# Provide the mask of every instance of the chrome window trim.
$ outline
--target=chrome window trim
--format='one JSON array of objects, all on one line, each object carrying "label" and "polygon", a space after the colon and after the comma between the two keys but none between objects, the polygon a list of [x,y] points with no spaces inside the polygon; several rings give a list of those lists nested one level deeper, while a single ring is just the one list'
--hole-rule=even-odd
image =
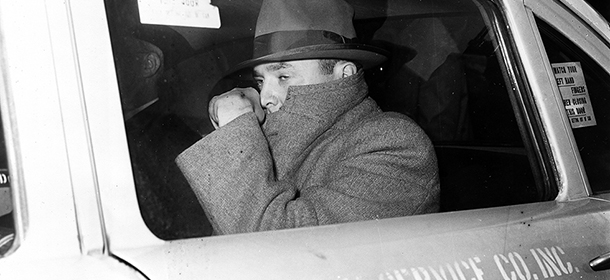
[{"label": "chrome window trim", "polygon": [[[584,1],[580,0],[553,0],[557,3],[562,6],[568,11],[576,18],[593,29],[598,36],[610,47],[610,25],[607,20],[602,16],[588,4]],[[525,2],[529,2],[532,0],[526,0]]]},{"label": "chrome window trim", "polygon": [[508,87],[513,87],[509,95],[515,112],[526,150],[533,156],[528,156],[536,182],[540,200],[553,200],[557,194],[557,184],[556,176],[557,170],[553,160],[553,155],[548,144],[547,133],[544,128],[533,98],[533,93],[527,72],[524,68],[522,58],[516,42],[515,34],[511,32],[512,28],[509,22],[510,18],[508,14],[512,7],[505,1],[497,1],[491,0],[489,5],[496,5],[491,9],[486,9],[488,16],[499,46],[502,69]]}]

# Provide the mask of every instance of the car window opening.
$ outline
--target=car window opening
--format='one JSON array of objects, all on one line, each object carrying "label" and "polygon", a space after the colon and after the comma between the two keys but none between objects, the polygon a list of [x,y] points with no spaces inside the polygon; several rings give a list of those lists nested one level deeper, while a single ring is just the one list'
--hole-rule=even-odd
[{"label": "car window opening", "polygon": [[[401,113],[415,120],[433,142],[439,169],[441,192],[440,211],[452,211],[511,205],[538,201],[540,196],[530,164],[530,157],[524,145],[506,84],[502,65],[497,56],[492,28],[488,28],[475,2],[463,1],[448,4],[443,1],[388,1],[387,7],[369,7],[369,1],[350,1],[356,12],[355,28],[361,41],[388,51],[391,58],[380,66],[367,70],[365,76],[370,95],[383,110]],[[207,114],[208,103],[212,97],[235,87],[255,86],[249,73],[235,73],[230,76],[223,75],[251,55],[253,31],[259,7],[247,6],[254,4],[217,3],[223,18],[221,29],[203,29],[139,24],[137,20],[137,5],[117,5],[113,0],[106,0],[106,6],[132,164],[140,208],[144,221],[154,234],[163,239],[174,239],[212,235],[212,226],[197,198],[174,163],[175,157],[214,129]],[[142,134],[143,126],[154,134]],[[135,82],[143,75],[147,83]]]}]

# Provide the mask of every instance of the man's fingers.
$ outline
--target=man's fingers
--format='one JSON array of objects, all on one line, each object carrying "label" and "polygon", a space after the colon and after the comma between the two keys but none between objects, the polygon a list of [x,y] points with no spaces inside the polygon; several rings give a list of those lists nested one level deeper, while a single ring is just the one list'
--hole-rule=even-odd
[{"label": "man's fingers", "polygon": [[263,122],[265,118],[265,113],[260,103],[260,96],[258,92],[255,89],[250,87],[251,88],[246,88],[244,92],[245,96],[249,99],[259,122],[259,123],[263,123]]},{"label": "man's fingers", "polygon": [[251,112],[255,113],[260,124],[264,119],[264,112],[260,104],[260,99],[257,91],[252,88],[236,88],[217,96],[213,97],[210,102],[208,110],[210,118],[215,128],[220,127],[238,117],[246,113]]},{"label": "man's fingers", "polygon": [[213,96],[209,103],[208,110],[208,114],[209,118],[213,125],[215,129],[218,129],[219,125],[218,127],[217,108],[216,104],[217,98],[219,96]]}]

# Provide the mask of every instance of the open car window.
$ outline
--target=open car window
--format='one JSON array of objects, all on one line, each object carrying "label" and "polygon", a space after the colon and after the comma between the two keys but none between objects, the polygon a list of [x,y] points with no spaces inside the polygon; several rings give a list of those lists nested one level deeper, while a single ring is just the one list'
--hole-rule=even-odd
[{"label": "open car window", "polygon": [[[488,2],[470,1],[376,1],[350,0],[356,12],[354,24],[360,41],[386,49],[391,55],[387,62],[366,72],[369,93],[383,110],[402,113],[416,121],[433,141],[438,161],[441,184],[441,212],[529,203],[553,198],[532,165],[540,160],[527,150],[529,138],[521,133],[528,121],[517,117],[512,95],[516,94],[511,86],[507,87],[508,72],[499,51],[507,46],[499,40],[493,25],[499,10]],[[137,1],[105,0],[108,20],[138,201],[143,219],[153,233],[163,240],[213,235],[210,223],[196,197],[174,163],[177,155],[213,130],[207,112],[207,104],[211,97],[236,87],[255,85],[248,75],[224,76],[233,66],[251,57],[253,35],[261,1],[218,1],[217,5],[222,17],[222,26],[218,29],[140,24]]]}]

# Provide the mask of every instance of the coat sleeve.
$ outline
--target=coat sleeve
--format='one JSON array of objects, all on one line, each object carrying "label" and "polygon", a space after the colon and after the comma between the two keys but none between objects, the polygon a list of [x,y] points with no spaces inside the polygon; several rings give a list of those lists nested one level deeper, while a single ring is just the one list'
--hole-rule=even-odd
[{"label": "coat sleeve", "polygon": [[[177,159],[177,163],[197,195],[218,234],[225,234],[287,228],[408,215],[438,210],[438,177],[434,155],[428,146],[414,150],[410,147],[397,146],[394,141],[389,142],[365,137],[351,138],[349,142],[373,141],[379,145],[363,145],[337,157],[342,159],[334,164],[332,170],[326,170],[332,175],[305,189],[298,193],[294,182],[276,180],[271,156],[267,142],[253,114],[246,114],[210,134],[182,153]],[[405,145],[413,145],[406,141],[399,141]]]},{"label": "coat sleeve", "polygon": [[[315,210],[309,207],[295,211],[287,210],[289,204],[297,195],[296,189],[289,183],[276,181],[272,160],[267,141],[254,114],[245,114],[203,138],[177,157],[176,162],[196,194],[217,234],[227,234],[312,225],[316,224]],[[278,210],[287,213],[293,213],[288,215],[277,215]],[[268,224],[273,219],[273,225]]]}]

